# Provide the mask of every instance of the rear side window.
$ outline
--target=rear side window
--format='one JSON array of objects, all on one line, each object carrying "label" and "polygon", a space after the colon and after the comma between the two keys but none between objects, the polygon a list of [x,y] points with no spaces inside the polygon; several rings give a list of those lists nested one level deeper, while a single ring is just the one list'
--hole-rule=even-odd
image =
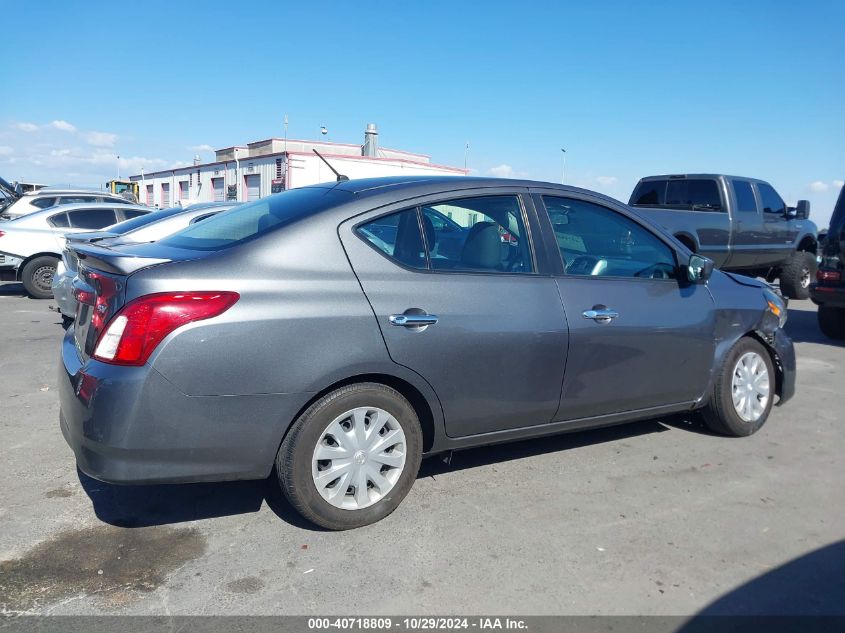
[{"label": "rear side window", "polygon": [[756,202],[751,185],[748,181],[737,180],[733,180],[732,184],[737,203],[737,210],[740,212],[748,212],[757,213],[757,208]]},{"label": "rear side window", "polygon": [[113,209],[82,209],[69,212],[68,215],[70,219],[70,226],[75,228],[96,229],[100,229],[116,223],[115,213]]},{"label": "rear side window", "polygon": [[769,185],[765,183],[757,183],[757,188],[761,198],[761,205],[765,213],[778,214],[784,214],[786,205],[777,192]]},{"label": "rear side window", "polygon": [[32,205],[40,209],[45,209],[55,205],[56,203],[56,197],[44,197],[42,198],[37,198],[31,202]]},{"label": "rear side window", "polygon": [[68,217],[66,213],[59,213],[48,217],[48,222],[51,226],[60,228],[69,227]]},{"label": "rear side window", "polygon": [[363,238],[377,249],[395,261],[406,266],[419,269],[426,269],[426,256],[416,209],[411,209],[380,217],[358,227],[357,231]]},{"label": "rear side window", "polygon": [[238,206],[224,213],[218,214],[202,222],[194,224],[160,241],[163,245],[194,250],[218,250],[239,244],[275,230],[295,221],[337,205],[339,201],[350,201],[348,194],[319,187],[307,188],[295,189],[253,202]]}]

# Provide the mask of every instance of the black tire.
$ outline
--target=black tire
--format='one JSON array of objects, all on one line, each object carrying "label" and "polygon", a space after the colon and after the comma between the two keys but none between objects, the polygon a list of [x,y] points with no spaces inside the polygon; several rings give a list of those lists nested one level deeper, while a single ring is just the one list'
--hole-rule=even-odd
[{"label": "black tire", "polygon": [[798,251],[791,255],[790,259],[782,268],[779,275],[781,292],[790,299],[807,299],[810,295],[810,284],[815,276],[817,268],[816,256],[812,252]]},{"label": "black tire", "polygon": [[[761,428],[769,416],[775,396],[776,376],[772,359],[767,349],[758,340],[748,337],[742,337],[727,354],[716,376],[713,390],[706,405],[701,411],[703,419],[708,428],[714,432],[724,435],[739,437],[751,435]],[[733,377],[740,359],[749,352],[757,353],[763,360],[768,372],[770,392],[766,405],[758,418],[752,421],[746,421],[741,418],[733,404],[732,393]]]},{"label": "black tire", "polygon": [[59,260],[55,257],[51,256],[41,256],[33,259],[26,264],[22,269],[21,278],[23,285],[30,297],[38,299],[48,299],[53,297],[53,293],[51,287],[51,282]]},{"label": "black tire", "polygon": [[841,340],[845,339],[845,308],[822,305],[818,309],[818,320],[820,328],[823,334],[829,338],[837,340]]},{"label": "black tire", "polygon": [[[422,452],[422,433],[417,414],[409,402],[396,389],[377,383],[360,383],[343,387],[328,394],[311,405],[294,423],[283,441],[276,458],[276,469],[280,485],[289,502],[303,517],[320,526],[333,530],[344,530],[360,527],[379,521],[394,511],[410,490],[418,473]],[[405,435],[405,462],[402,472],[388,494],[373,504],[360,509],[343,509],[330,504],[319,492],[312,476],[312,460],[317,443],[322,441],[327,428],[336,418],[357,407],[378,407],[393,416]]]}]

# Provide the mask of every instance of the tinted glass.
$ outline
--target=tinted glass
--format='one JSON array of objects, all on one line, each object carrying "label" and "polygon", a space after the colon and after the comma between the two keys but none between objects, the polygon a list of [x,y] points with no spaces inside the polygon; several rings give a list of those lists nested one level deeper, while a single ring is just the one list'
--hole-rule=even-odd
[{"label": "tinted glass", "polygon": [[650,279],[673,279],[677,277],[676,264],[672,250],[655,235],[637,223],[610,209],[586,201],[556,197],[544,196],[544,202],[550,217],[567,275],[606,277],[632,277]]},{"label": "tinted glass", "polygon": [[459,199],[423,207],[423,224],[431,265],[434,270],[528,273],[533,271],[531,252],[524,223],[521,205],[518,196],[488,196]]},{"label": "tinted glass", "polygon": [[706,179],[679,179],[668,181],[665,202],[666,206],[677,206],[697,210],[721,210],[721,198],[716,180]]},{"label": "tinted glass", "polygon": [[70,218],[70,226],[75,228],[96,229],[100,229],[115,223],[115,212],[111,209],[81,209],[67,213]]},{"label": "tinted glass", "polygon": [[60,213],[53,215],[48,218],[48,224],[54,227],[69,227],[68,217],[66,213]]},{"label": "tinted glass", "polygon": [[343,193],[317,187],[290,190],[273,196],[239,206],[182,230],[164,239],[160,243],[167,246],[197,250],[219,250],[247,241],[282,227],[292,222],[336,205],[340,200],[346,201],[350,198]]},{"label": "tinted glass", "polygon": [[737,210],[740,212],[751,212],[756,213],[757,209],[756,202],[751,185],[748,181],[733,180],[732,183],[737,203]]},{"label": "tinted glass", "polygon": [[45,209],[55,205],[56,201],[56,197],[46,197],[42,198],[38,198],[32,201],[31,204],[36,207],[40,209]]},{"label": "tinted glass", "polygon": [[425,251],[420,231],[416,209],[411,209],[377,218],[358,227],[357,231],[362,237],[376,248],[392,259],[406,266],[421,269],[426,268]]},{"label": "tinted glass", "polygon": [[124,221],[114,225],[110,228],[110,232],[121,235],[146,225],[185,211],[180,208],[168,208],[141,215],[135,218]]},{"label": "tinted glass", "polygon": [[142,216],[147,214],[147,212],[141,210],[131,209],[122,209],[121,211],[124,219],[130,219]]},{"label": "tinted glass", "polygon": [[632,205],[646,206],[653,205],[660,205],[664,204],[665,200],[666,185],[667,181],[662,180],[656,181],[644,181],[639,184],[632,195],[629,203]]},{"label": "tinted glass", "polygon": [[59,199],[58,204],[65,204],[86,203],[97,202],[97,196],[71,195],[73,196],[61,196]]},{"label": "tinted glass", "polygon": [[785,204],[777,192],[769,185],[765,183],[757,183],[757,188],[761,198],[761,205],[765,213],[781,214],[785,214]]}]

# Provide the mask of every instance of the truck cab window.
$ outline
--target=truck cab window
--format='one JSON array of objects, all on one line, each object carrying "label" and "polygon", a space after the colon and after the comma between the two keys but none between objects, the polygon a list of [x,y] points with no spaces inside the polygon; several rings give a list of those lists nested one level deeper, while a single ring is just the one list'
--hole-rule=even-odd
[{"label": "truck cab window", "polygon": [[778,214],[784,214],[786,205],[777,192],[769,185],[765,183],[757,183],[757,188],[760,195],[762,208],[765,213]]},{"label": "truck cab window", "polygon": [[750,182],[742,180],[733,180],[732,185],[736,199],[737,205],[737,211],[742,212],[746,212],[757,213],[757,206]]}]

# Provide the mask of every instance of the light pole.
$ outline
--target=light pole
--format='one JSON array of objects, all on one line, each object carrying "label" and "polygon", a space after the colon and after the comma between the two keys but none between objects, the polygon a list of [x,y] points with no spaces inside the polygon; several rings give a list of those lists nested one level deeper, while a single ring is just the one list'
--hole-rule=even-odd
[{"label": "light pole", "polygon": [[119,181],[120,177],[120,156],[118,155],[116,156],[117,160],[117,178]]},{"label": "light pole", "polygon": [[562,184],[565,184],[565,180],[566,156],[566,150],[563,148],[561,148],[562,156]]},{"label": "light pole", "polygon": [[464,170],[466,173],[467,169],[467,164],[468,156],[469,144],[467,141],[465,144],[464,166]]}]

